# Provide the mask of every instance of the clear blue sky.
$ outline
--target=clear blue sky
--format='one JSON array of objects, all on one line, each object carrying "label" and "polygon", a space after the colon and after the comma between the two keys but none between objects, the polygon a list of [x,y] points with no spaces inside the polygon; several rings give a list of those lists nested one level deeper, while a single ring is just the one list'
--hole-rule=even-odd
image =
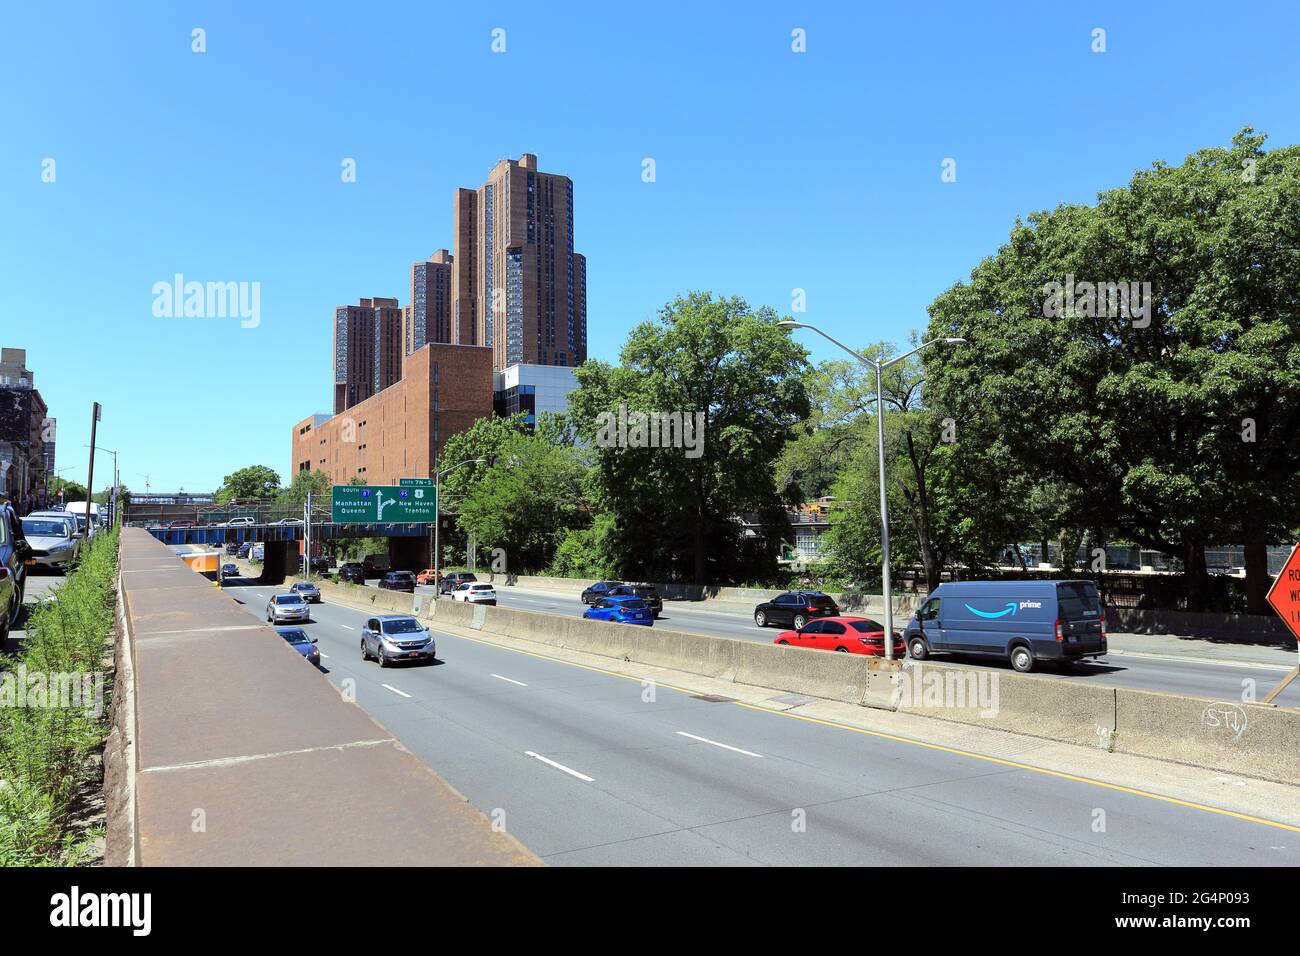
[{"label": "clear blue sky", "polygon": [[[701,287],[789,311],[792,288],[807,289],[808,318],[851,343],[906,339],[934,297],[998,247],[1016,217],[1125,183],[1136,168],[1228,141],[1243,124],[1268,133],[1270,147],[1297,142],[1300,16],[1295,3],[746,3],[725,14],[706,4],[210,2],[106,4],[98,1],[0,5],[0,345],[25,348],[42,394],[59,420],[59,467],[84,482],[91,401],[104,403],[100,443],[119,450],[124,481],[133,488],[209,490],[235,467],[264,462],[289,477],[290,425],[331,402],[331,309],[372,294],[409,299],[409,265],[451,242],[453,188],[480,185],[496,160],[534,151],[543,170],[568,174],[575,183],[577,249],[589,258],[589,355],[614,361],[628,330],[677,293]],[[189,279],[261,283],[261,326],[244,330],[234,319],[154,318],[152,286],[180,271]],[[343,158],[356,158],[358,182],[340,182]],[[191,52],[192,28],[206,29],[207,53]],[[807,53],[791,52],[793,28],[807,30]],[[941,162],[956,159],[957,182],[941,183]],[[506,29],[506,53],[493,54],[491,30]],[[657,182],[642,182],[642,158],[655,158]],[[1095,27],[1106,29],[1106,53],[1090,52]],[[44,158],[56,160],[56,182],[41,182]],[[101,455],[95,484],[102,487],[111,459]]]}]

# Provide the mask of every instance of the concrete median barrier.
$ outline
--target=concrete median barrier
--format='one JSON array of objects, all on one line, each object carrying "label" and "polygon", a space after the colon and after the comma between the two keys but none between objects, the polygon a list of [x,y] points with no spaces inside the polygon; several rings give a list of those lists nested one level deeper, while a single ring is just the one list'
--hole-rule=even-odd
[{"label": "concrete median barrier", "polygon": [[1116,722],[1115,688],[952,664],[907,660],[899,681],[896,708],[903,712],[989,727],[1087,746],[1109,748]]},{"label": "concrete median barrier", "polygon": [[1214,700],[1123,688],[1116,690],[1117,710],[1114,750],[1288,782],[1300,781],[1300,711],[1234,701]]}]

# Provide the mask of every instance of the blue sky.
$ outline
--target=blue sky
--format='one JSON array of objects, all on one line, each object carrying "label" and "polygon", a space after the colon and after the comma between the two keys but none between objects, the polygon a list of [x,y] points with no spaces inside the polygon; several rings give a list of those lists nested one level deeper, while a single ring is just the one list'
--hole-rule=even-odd
[{"label": "blue sky", "polygon": [[[242,2],[13,4],[0,7],[0,344],[26,348],[37,385],[59,421],[59,468],[84,482],[91,401],[104,403],[99,442],[118,451],[124,480],[131,488],[210,490],[238,466],[267,463],[288,479],[291,425],[330,406],[332,308],[377,294],[409,300],[409,265],[452,243],[452,190],[481,184],[495,161],[533,151],[542,168],[574,179],[577,249],[588,257],[590,357],[614,360],[629,329],[678,293],[701,287],[789,311],[793,288],[807,290],[807,318],[850,343],[906,339],[934,297],[996,249],[1017,217],[1062,202],[1087,202],[1158,158],[1175,163],[1251,124],[1278,147],[1300,137],[1295,81],[1300,13],[1289,3],[746,3],[727,13],[702,3],[608,4]],[[155,318],[152,287],[180,272],[188,279],[261,283],[261,323],[254,329],[231,319]],[[791,52],[792,29],[806,30],[807,53]],[[343,159],[356,159],[357,182],[340,182]],[[941,182],[943,159],[956,159],[957,182]],[[191,52],[193,28],[206,30],[206,53]],[[1091,52],[1093,28],[1106,30],[1106,53]],[[506,52],[492,53],[492,29],[505,29]],[[643,158],[655,159],[656,182],[642,182]],[[44,159],[55,159],[55,182],[42,182]],[[815,358],[832,355],[807,336]],[[96,486],[112,460],[100,456]]]}]

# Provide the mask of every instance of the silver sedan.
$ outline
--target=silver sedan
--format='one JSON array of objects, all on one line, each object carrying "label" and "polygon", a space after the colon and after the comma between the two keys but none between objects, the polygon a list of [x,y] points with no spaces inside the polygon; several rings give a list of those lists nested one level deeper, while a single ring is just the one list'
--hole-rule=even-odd
[{"label": "silver sedan", "polygon": [[306,621],[310,619],[310,607],[299,594],[293,593],[273,595],[267,605],[266,611],[267,621],[274,624],[283,622]]}]

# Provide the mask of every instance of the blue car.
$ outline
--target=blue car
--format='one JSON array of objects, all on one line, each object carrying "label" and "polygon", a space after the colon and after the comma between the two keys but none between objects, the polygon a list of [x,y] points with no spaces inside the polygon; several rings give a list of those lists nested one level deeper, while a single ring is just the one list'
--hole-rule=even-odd
[{"label": "blue car", "polygon": [[649,626],[653,626],[654,616],[651,607],[642,598],[631,596],[599,597],[590,608],[584,611],[583,619]]},{"label": "blue car", "polygon": [[312,664],[319,667],[320,663],[320,654],[316,644],[316,639],[310,637],[304,629],[295,627],[280,627],[275,630],[280,636]]}]

